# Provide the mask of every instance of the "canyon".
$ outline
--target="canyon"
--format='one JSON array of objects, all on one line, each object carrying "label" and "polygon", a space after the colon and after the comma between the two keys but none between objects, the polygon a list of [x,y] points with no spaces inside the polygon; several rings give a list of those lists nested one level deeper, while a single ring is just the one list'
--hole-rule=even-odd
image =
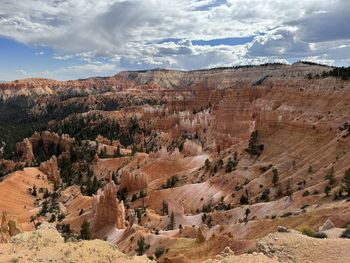
[{"label": "canyon", "polygon": [[[4,236],[0,251],[4,251],[22,234],[18,247],[25,252],[27,239],[38,231],[58,241],[59,246],[70,251],[77,239],[87,236],[94,241],[82,241],[82,247],[90,247],[95,241],[105,259],[106,245],[116,245],[118,249],[110,258],[118,262],[118,257],[142,262],[148,258],[160,262],[294,262],[327,262],[326,252],[339,255],[335,262],[347,262],[350,240],[339,237],[350,230],[350,208],[348,178],[350,170],[350,81],[328,75],[333,68],[312,63],[299,62],[291,65],[271,64],[190,71],[181,71],[160,69],[119,73],[114,76],[70,81],[58,81],[46,79],[29,79],[0,83],[0,98],[2,114],[10,117],[4,119],[0,140],[3,146],[0,157],[0,212],[8,215],[24,233]],[[47,225],[51,230],[39,230]],[[46,258],[38,252],[38,258]]]}]

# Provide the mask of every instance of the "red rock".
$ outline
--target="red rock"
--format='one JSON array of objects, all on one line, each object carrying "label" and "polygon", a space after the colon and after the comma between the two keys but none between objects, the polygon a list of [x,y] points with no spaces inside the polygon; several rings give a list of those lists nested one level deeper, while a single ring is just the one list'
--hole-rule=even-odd
[{"label": "red rock", "polygon": [[47,175],[48,179],[58,183],[62,183],[60,182],[62,181],[60,177],[58,165],[56,156],[54,155],[53,155],[50,160],[47,161],[42,163],[41,164],[38,169]]},{"label": "red rock", "polygon": [[124,206],[123,201],[119,201],[116,197],[117,187],[113,181],[107,184],[101,189],[98,190],[97,194],[93,196],[92,207],[92,212],[93,216],[92,223],[92,229],[94,233],[109,227],[115,227],[119,229],[123,229],[126,227],[125,214],[125,210]]}]

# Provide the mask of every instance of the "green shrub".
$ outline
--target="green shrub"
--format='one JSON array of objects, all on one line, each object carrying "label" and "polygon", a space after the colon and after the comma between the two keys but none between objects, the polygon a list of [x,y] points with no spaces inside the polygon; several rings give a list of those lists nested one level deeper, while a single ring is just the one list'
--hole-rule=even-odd
[{"label": "green shrub", "polygon": [[303,192],[302,196],[305,197],[311,194],[310,193],[307,189],[306,191]]},{"label": "green shrub", "polygon": [[287,212],[283,214],[280,216],[282,218],[291,216],[293,213],[291,212]]}]

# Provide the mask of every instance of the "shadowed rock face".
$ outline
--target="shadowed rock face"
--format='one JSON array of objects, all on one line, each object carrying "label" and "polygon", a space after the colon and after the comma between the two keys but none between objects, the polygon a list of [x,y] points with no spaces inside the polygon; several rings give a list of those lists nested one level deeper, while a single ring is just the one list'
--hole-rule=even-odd
[{"label": "shadowed rock face", "polygon": [[125,218],[125,210],[124,206],[123,201],[119,202],[119,201],[116,197],[117,187],[113,181],[104,186],[103,189],[99,189],[96,195],[93,196],[92,207],[92,212],[93,216],[92,221],[92,227],[94,234],[106,228],[115,227],[119,229],[122,229],[126,227]]}]

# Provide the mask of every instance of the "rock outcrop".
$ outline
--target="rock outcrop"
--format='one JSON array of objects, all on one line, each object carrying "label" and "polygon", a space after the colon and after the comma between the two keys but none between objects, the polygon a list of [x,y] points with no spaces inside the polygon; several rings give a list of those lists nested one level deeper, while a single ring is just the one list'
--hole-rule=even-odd
[{"label": "rock outcrop", "polygon": [[29,161],[33,161],[35,157],[33,151],[32,142],[27,138],[26,138],[21,142],[16,143],[16,151],[18,155],[22,156],[22,159]]},{"label": "rock outcrop", "polygon": [[193,141],[186,139],[184,143],[182,153],[185,155],[190,155],[188,156],[196,155],[200,155],[202,152],[202,146],[199,144]]},{"label": "rock outcrop", "polygon": [[119,229],[123,229],[126,227],[125,214],[125,210],[124,206],[123,201],[119,201],[116,197],[117,187],[113,181],[105,185],[103,188],[98,190],[97,194],[93,196],[92,205],[92,212],[93,216],[92,221],[92,227],[93,233],[97,233],[102,230],[107,228],[114,227]]},{"label": "rock outcrop", "polygon": [[26,138],[21,142],[16,143],[16,150],[17,154],[21,156],[24,161],[33,161],[35,158],[34,152],[34,148],[40,148],[38,149],[46,154],[61,156],[61,158],[70,158],[70,148],[74,140],[74,139],[69,136],[65,134],[59,135],[57,133],[46,131],[41,133],[35,132],[30,138]]},{"label": "rock outcrop", "polygon": [[121,188],[127,188],[129,192],[130,191],[135,191],[145,189],[147,189],[148,185],[148,178],[147,174],[138,171],[134,172],[129,172],[125,170],[122,170],[121,174],[120,185]]},{"label": "rock outcrop", "polygon": [[46,174],[48,179],[54,182],[59,183],[62,181],[60,176],[59,171],[57,159],[55,155],[53,155],[50,160],[47,161],[40,164],[42,165],[39,166],[39,170]]},{"label": "rock outcrop", "polygon": [[9,218],[11,219],[7,220],[7,214],[4,210],[2,214],[2,219],[0,231],[0,242],[5,242],[9,240],[9,238],[22,232],[23,232],[16,219],[14,218]]}]

